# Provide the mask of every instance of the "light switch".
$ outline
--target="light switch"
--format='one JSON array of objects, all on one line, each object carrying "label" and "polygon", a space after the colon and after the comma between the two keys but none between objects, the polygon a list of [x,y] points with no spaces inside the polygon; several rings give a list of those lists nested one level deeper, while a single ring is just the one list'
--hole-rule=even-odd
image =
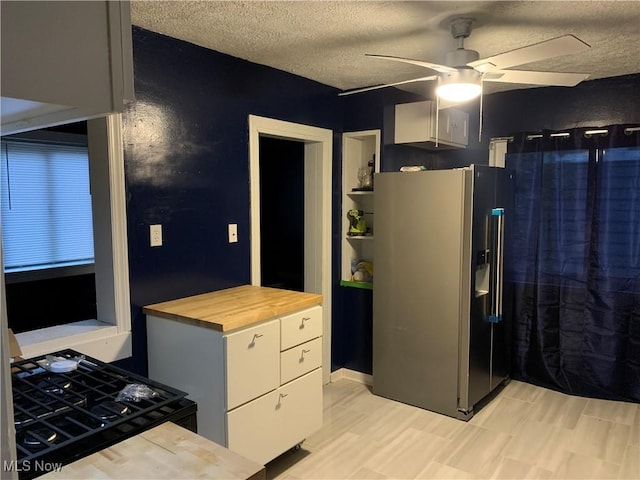
[{"label": "light switch", "polygon": [[228,224],[228,239],[229,243],[237,243],[238,241],[237,224]]},{"label": "light switch", "polygon": [[162,246],[162,224],[156,224],[154,225],[150,225],[150,247]]}]

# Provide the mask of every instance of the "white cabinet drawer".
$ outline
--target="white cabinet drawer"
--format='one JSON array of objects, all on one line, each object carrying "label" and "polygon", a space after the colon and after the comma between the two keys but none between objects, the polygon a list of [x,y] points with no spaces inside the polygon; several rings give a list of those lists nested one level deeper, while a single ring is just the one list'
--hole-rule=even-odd
[{"label": "white cabinet drawer", "polygon": [[226,335],[224,341],[226,360],[226,381],[227,385],[226,400],[227,411],[277,388],[279,384],[280,369],[279,364],[280,358],[279,339],[280,331],[278,319],[264,324]]},{"label": "white cabinet drawer", "polygon": [[228,413],[227,412],[228,448],[251,460],[264,464],[302,441],[309,435],[320,428],[322,423],[322,370],[318,369],[278,389]]},{"label": "white cabinet drawer", "polygon": [[281,353],[281,360],[280,364],[281,370],[281,384],[284,384],[312,370],[321,366],[322,356],[322,337],[317,338],[291,348]]},{"label": "white cabinet drawer", "polygon": [[286,350],[290,348],[322,335],[322,306],[316,306],[281,318],[281,350]]}]

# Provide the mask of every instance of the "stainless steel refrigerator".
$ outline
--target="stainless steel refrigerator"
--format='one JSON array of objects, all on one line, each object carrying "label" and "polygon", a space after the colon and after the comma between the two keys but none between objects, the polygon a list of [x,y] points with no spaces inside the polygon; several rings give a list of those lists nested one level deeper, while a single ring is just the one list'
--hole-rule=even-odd
[{"label": "stainless steel refrigerator", "polygon": [[375,280],[373,296],[373,392],[378,395],[465,420],[471,418],[477,406],[509,377],[509,327],[503,312],[504,281],[505,223],[508,222],[511,176],[504,168],[473,166],[467,168],[416,172],[380,173],[375,176],[375,251]]}]

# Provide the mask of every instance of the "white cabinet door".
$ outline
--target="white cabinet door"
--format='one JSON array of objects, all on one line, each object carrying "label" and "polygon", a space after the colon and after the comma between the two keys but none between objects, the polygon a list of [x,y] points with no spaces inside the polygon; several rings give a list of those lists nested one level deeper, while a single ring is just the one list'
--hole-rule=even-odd
[{"label": "white cabinet door", "polygon": [[284,384],[311,371],[312,370],[321,366],[322,356],[322,336],[292,348],[281,353],[281,384]]},{"label": "white cabinet door", "polygon": [[468,146],[468,134],[469,130],[468,123],[468,114],[464,111],[452,109],[451,108],[449,121],[451,126],[451,143],[463,146]]},{"label": "white cabinet door", "polygon": [[434,102],[428,101],[416,102],[395,105],[395,143],[398,144],[422,142],[435,140],[435,134],[434,113],[435,109]]},{"label": "white cabinet door", "polygon": [[273,391],[249,403],[239,407],[227,413],[227,448],[247,458],[263,465],[276,456],[280,454],[280,447],[284,442],[284,432],[277,424],[277,411],[280,399],[278,391]]},{"label": "white cabinet door", "polygon": [[278,319],[267,323],[226,335],[224,339],[226,361],[227,411],[277,388],[280,380],[280,350],[279,346],[280,326]]},{"label": "white cabinet door", "polygon": [[302,441],[310,434],[321,427],[322,419],[322,369],[318,369],[276,390],[227,413],[228,443],[227,448],[251,460],[264,464]]},{"label": "white cabinet door", "polygon": [[[433,118],[432,122],[434,135],[433,133],[432,137],[435,142],[435,137],[436,125],[437,123],[437,135],[438,141],[450,142],[452,134],[451,129],[451,113],[449,109],[443,109],[438,111],[438,113],[433,113]],[[433,110],[435,111],[435,107]]]},{"label": "white cabinet door", "polygon": [[281,318],[281,350],[285,350],[322,335],[322,307],[316,306]]},{"label": "white cabinet door", "polygon": [[283,451],[301,442],[309,435],[320,429],[322,425],[323,398],[322,393],[322,369],[318,368],[310,373],[283,386],[278,390],[281,401],[281,407],[279,411],[279,426],[282,430],[285,441]]}]

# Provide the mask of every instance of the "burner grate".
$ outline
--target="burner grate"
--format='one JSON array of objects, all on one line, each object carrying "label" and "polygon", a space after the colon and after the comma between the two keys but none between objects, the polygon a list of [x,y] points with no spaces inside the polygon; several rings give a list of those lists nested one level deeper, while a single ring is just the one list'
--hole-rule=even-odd
[{"label": "burner grate", "polygon": [[[185,408],[185,401],[195,416],[195,404],[185,399],[186,393],[88,357],[80,363],[77,369],[67,373],[50,373],[37,363],[47,356],[12,363],[12,379],[18,467],[26,461],[48,458],[66,462],[84,455],[88,444],[112,444],[166,420],[180,408]],[[143,384],[153,389],[158,395],[138,402],[128,401],[114,401],[119,393],[127,384]],[[79,353],[72,350],[65,350],[52,355],[69,359],[77,357]]]}]

